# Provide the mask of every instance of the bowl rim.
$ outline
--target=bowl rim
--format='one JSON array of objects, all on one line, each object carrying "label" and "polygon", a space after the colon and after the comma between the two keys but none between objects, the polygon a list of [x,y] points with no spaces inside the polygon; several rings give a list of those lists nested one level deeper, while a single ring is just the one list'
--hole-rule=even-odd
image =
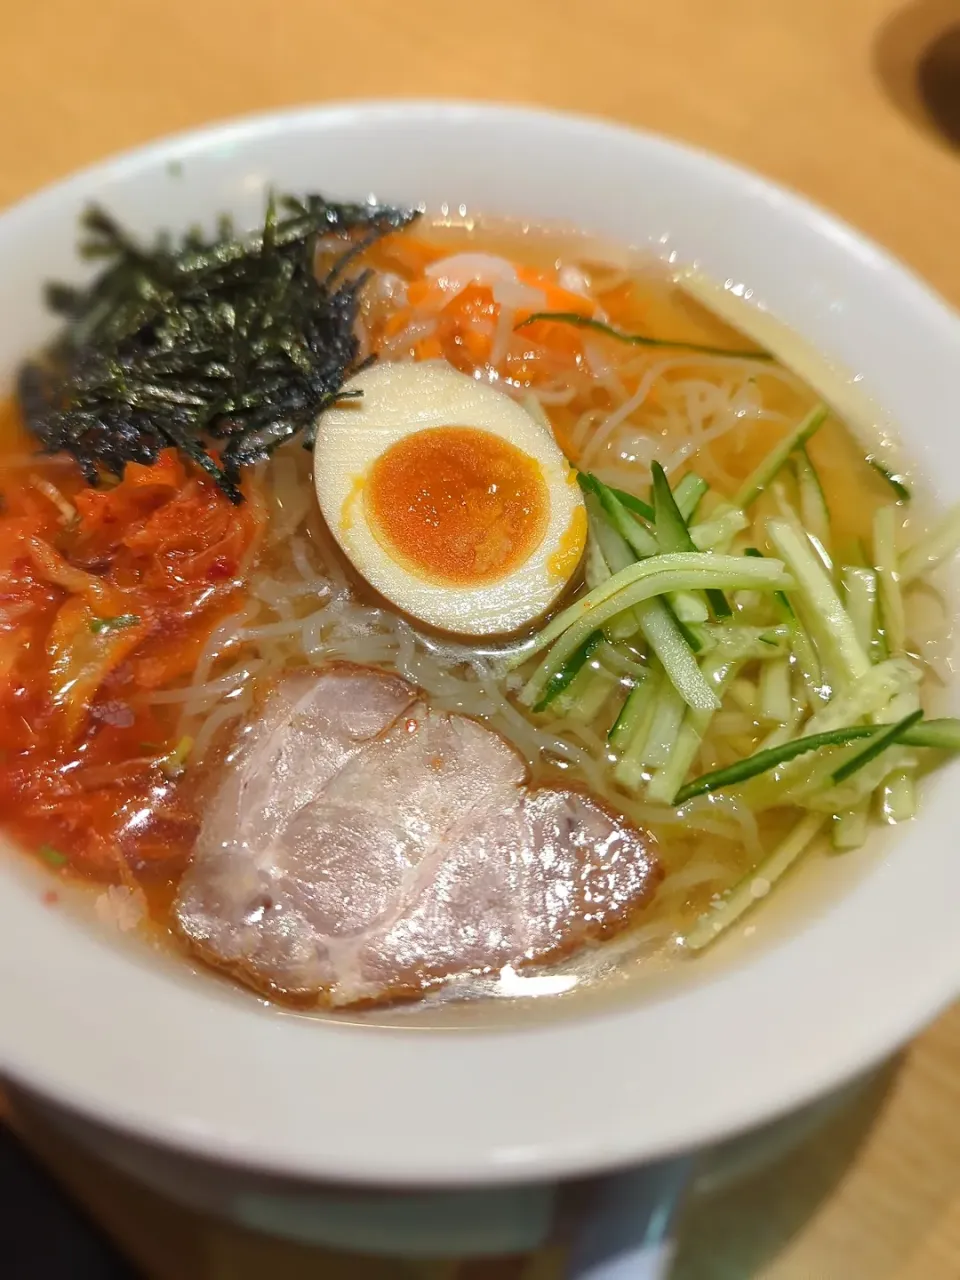
[{"label": "bowl rim", "polygon": [[[320,1150],[291,1132],[272,1137],[265,1128],[214,1120],[188,1107],[172,1116],[143,1093],[121,1097],[88,1075],[75,1080],[67,1062],[51,1062],[23,1045],[0,1045],[0,1068],[22,1086],[104,1126],[122,1130],[157,1145],[275,1173],[373,1185],[460,1186],[515,1182],[592,1172],[710,1142],[787,1112],[870,1068],[917,1031],[956,996],[960,984],[960,936],[914,946],[922,960],[886,1004],[871,1002],[868,1016],[852,1017],[830,1053],[776,1065],[779,1075],[752,1093],[728,1096],[708,1114],[698,1106],[661,1124],[648,1115],[651,1133],[637,1123],[605,1124],[601,1135],[592,1117],[564,1116],[565,1132],[546,1137],[546,1128],[560,1116],[555,1095],[543,1109],[544,1139],[527,1145],[505,1142],[503,1133],[478,1136],[468,1150],[455,1134],[437,1136],[428,1149],[386,1149],[375,1141]],[[426,127],[438,122],[479,121],[492,126],[558,130],[569,136],[619,138],[625,145],[665,153],[769,203],[884,276],[932,330],[942,330],[944,341],[960,341],[960,320],[928,285],[886,251],[812,201],[705,150],[596,117],[510,105],[438,99],[404,98],[340,102],[247,115],[170,135],[95,162],[0,212],[0,238],[44,209],[56,208],[122,172],[125,183],[158,166],[202,155],[215,145],[242,145],[299,130],[333,132],[338,128],[403,119]],[[469,1032],[470,1054],[446,1052],[449,1065],[471,1071],[474,1057],[488,1068],[495,1065],[504,1042],[523,1036],[540,1065],[565,1048],[581,1021],[532,1030]],[[767,1001],[756,971],[763,969],[770,983],[789,974],[798,942],[807,953],[830,921],[819,921],[737,974],[741,997]],[[599,1046],[629,1045],[632,1011],[600,1015],[590,1020]],[[372,1029],[338,1028],[327,1035],[316,1028],[316,1037],[361,1046],[361,1057],[378,1044],[382,1054],[387,1040]],[[415,1072],[422,1042],[416,1033],[390,1031],[397,1070]],[[668,1034],[670,998],[661,1002],[660,1033]],[[707,1032],[723,1036],[722,1017]],[[773,1051],[769,1042],[757,1040],[757,1051]]]}]

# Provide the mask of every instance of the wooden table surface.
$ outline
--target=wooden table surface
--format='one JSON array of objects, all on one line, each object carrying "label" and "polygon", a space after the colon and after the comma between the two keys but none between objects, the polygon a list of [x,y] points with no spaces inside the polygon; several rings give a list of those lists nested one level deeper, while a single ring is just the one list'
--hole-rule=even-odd
[{"label": "wooden table surface", "polygon": [[[470,4],[436,0],[161,0],[35,0],[6,7],[0,53],[0,118],[4,120],[0,205],[114,150],[215,118],[280,106],[359,96],[453,96],[515,101],[594,112],[647,127],[715,149],[809,194],[886,244],[960,306],[960,158],[931,129],[915,89],[916,69],[928,44],[960,20],[960,0],[669,0],[491,0]],[[772,1170],[717,1198],[691,1206],[676,1273],[685,1280],[956,1280],[960,1275],[960,1010],[959,1006],[939,1020],[856,1104]],[[204,1223],[99,1169],[40,1134],[33,1138],[56,1172],[83,1197],[147,1274],[162,1280],[298,1280],[311,1276],[379,1280],[412,1273],[401,1268],[327,1258]],[[516,1267],[483,1273],[517,1276]],[[547,1274],[546,1263],[525,1274]]]}]

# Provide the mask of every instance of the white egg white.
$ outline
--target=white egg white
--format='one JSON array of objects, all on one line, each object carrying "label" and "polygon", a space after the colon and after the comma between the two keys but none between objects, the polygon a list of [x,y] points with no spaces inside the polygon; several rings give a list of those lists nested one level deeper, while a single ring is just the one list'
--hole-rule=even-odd
[{"label": "white egg white", "polygon": [[[489,635],[513,632],[535,620],[553,605],[575,571],[586,533],[586,516],[574,473],[551,433],[504,393],[463,374],[442,360],[417,363],[382,363],[356,376],[344,390],[362,390],[362,397],[343,401],[320,417],[314,453],[314,474],[317,496],[327,525],[354,566],[376,590],[405,612],[437,628],[466,635]],[[482,585],[454,586],[428,581],[397,561],[372,532],[364,509],[363,490],[372,466],[385,451],[415,432],[446,426],[474,427],[500,437],[538,463],[550,502],[544,535],[527,559],[499,580]]]}]

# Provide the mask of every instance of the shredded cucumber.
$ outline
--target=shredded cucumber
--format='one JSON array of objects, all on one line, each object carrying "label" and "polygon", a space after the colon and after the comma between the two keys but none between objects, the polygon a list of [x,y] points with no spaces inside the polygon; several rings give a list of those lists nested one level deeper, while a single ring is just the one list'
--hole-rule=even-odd
[{"label": "shredded cucumber", "polygon": [[690,527],[689,534],[695,548],[700,551],[727,548],[729,543],[736,535],[748,527],[749,521],[743,512],[738,508],[724,504],[716,509],[710,517]]},{"label": "shredded cucumber", "polygon": [[877,730],[874,736],[863,749],[842,764],[832,773],[831,777],[834,784],[840,784],[871,762],[890,746],[902,740],[904,735],[908,731],[923,718],[923,711],[918,709],[890,727]]},{"label": "shredded cucumber", "polygon": [[646,684],[646,697],[639,706],[639,713],[630,731],[630,735],[624,746],[620,746],[621,755],[615,766],[614,775],[618,783],[630,792],[639,788],[644,778],[645,758],[652,724],[659,705],[659,694],[665,683],[664,674],[654,667]]},{"label": "shredded cucumber", "polygon": [[900,564],[900,576],[902,586],[908,584],[923,574],[930,571],[946,559],[956,553],[960,545],[960,505],[946,515],[933,529],[928,536],[922,539],[905,553]]},{"label": "shredded cucumber", "polygon": [[675,687],[691,705],[703,702],[709,692],[701,678],[688,631],[676,618],[665,601],[661,599],[650,599],[636,604],[635,610],[640,622],[640,627],[650,649],[658,659]]},{"label": "shredded cucumber", "polygon": [[684,521],[688,524],[695,514],[701,501],[709,489],[708,483],[696,474],[691,472],[682,477],[672,492]]},{"label": "shredded cucumber", "polygon": [[849,681],[858,679],[870,671],[871,663],[866,651],[859,641],[852,620],[843,607],[832,582],[807,540],[800,537],[787,521],[770,519],[767,528],[769,537],[797,582],[797,592],[805,607],[806,620],[819,644],[823,645],[836,663],[842,675]]},{"label": "shredded cucumber", "polygon": [[896,506],[885,506],[877,510],[874,517],[873,546],[878,588],[878,601],[884,639],[888,655],[892,657],[904,653],[906,642],[906,627],[904,607],[897,564],[897,556],[895,544],[897,517]]},{"label": "shredded cucumber", "polygon": [[[656,536],[661,552],[668,553],[696,552],[697,548],[693,542],[685,520],[676,502],[664,472],[659,463],[653,461],[652,470]],[[707,591],[707,598],[717,618],[729,618],[733,614],[722,591],[713,589]],[[694,618],[680,611],[678,601],[674,600],[674,609],[682,621],[705,621],[707,618]]]},{"label": "shredded cucumber", "polygon": [[804,528],[810,538],[816,540],[822,558],[830,563],[831,551],[831,529],[829,512],[822,484],[805,446],[801,445],[794,457],[793,464],[797,481],[800,504],[800,513]]},{"label": "shredded cucumber", "polygon": [[[654,517],[653,508],[647,503],[635,495],[611,486],[605,486],[610,493],[629,511],[647,521],[652,523]],[[592,476],[588,478],[596,485],[602,483]]]},{"label": "shredded cucumber", "polygon": [[[552,677],[558,672],[590,634],[625,609],[648,604],[658,596],[677,590],[697,590],[715,586],[734,589],[741,586],[760,585],[772,590],[790,585],[779,561],[716,556],[707,552],[657,556],[629,566],[578,600],[546,626],[532,642],[513,655],[506,664],[509,669],[550,645],[554,646],[521,693],[521,701],[530,706],[538,702]],[[704,680],[685,640],[679,649],[671,635],[669,644],[662,645],[670,664],[665,663],[670,677],[689,705],[715,710],[715,698]],[[645,636],[663,662],[664,656],[657,647],[658,640],[650,634],[650,609],[645,607],[640,617]],[[676,621],[663,609],[658,620],[665,633]]]},{"label": "shredded cucumber", "polygon": [[757,752],[727,767],[711,771],[692,781],[681,789],[674,803],[681,805],[698,796],[738,785],[768,772],[805,754],[826,748],[846,746],[863,739],[872,742],[885,736],[893,729],[898,731],[896,740],[910,746],[923,747],[954,752],[960,751],[960,719],[946,719],[917,722],[905,727],[905,721],[893,726],[850,725],[805,735],[774,748]]},{"label": "shredded cucumber", "polygon": [[750,679],[743,677],[739,677],[732,682],[729,691],[730,698],[738,707],[747,712],[753,712],[758,702],[758,689],[756,684]]},{"label": "shredded cucumber", "polygon": [[584,724],[591,723],[600,713],[619,683],[617,677],[599,664],[595,656],[583,667],[569,687],[553,705],[553,709],[568,719]]},{"label": "shredded cucumber", "polygon": [[631,689],[607,735],[610,747],[616,751],[623,749],[630,741],[643,714],[645,705],[654,696],[651,687],[651,680],[647,678]]},{"label": "shredded cucumber", "polygon": [[915,816],[917,808],[915,778],[914,771],[910,769],[903,769],[891,773],[883,784],[880,802],[882,816],[886,822],[893,824],[909,821]]},{"label": "shredded cucumber", "polygon": [[792,715],[792,699],[790,683],[790,665],[787,656],[765,663],[761,669],[759,686],[760,692],[759,718],[768,723],[784,725],[790,722]]},{"label": "shredded cucumber", "polygon": [[529,645],[523,646],[509,659],[508,667],[517,666],[548,646],[574,626],[595,614],[597,625],[635,603],[679,589],[695,590],[723,584],[729,589],[750,588],[773,591],[787,589],[793,586],[780,560],[725,556],[708,553],[682,553],[652,557],[628,565],[599,586],[575,601],[546,625]]},{"label": "shredded cucumber", "polygon": [[733,501],[737,507],[745,508],[751,504],[776,476],[792,453],[806,443],[822,425],[830,412],[826,404],[817,404],[801,422],[798,427],[780,442],[744,482]]},{"label": "shredded cucumber", "polygon": [[584,577],[588,589],[592,589],[609,578],[612,572],[604,557],[600,544],[592,529],[588,529],[588,534],[584,558]]},{"label": "shredded cucumber", "polygon": [[[714,712],[687,708],[669,756],[651,779],[646,792],[650,802],[670,804],[690,770],[704,737],[714,716]],[[720,702],[729,683],[733,680],[743,661],[739,656],[731,659],[715,653],[705,660],[701,670]]]},{"label": "shredded cucumber", "polygon": [[[690,546],[663,546],[659,539],[630,511],[615,491],[602,483],[597,477],[584,473],[579,476],[582,488],[595,496],[615,532],[624,540],[635,558],[641,559],[655,555],[662,551],[684,551],[694,549]],[[671,603],[678,620],[684,623],[699,623],[707,620],[709,613],[705,603],[693,593],[671,593]],[[623,498],[631,501],[640,502],[624,493]]]},{"label": "shredded cucumber", "polygon": [[612,526],[625,541],[637,557],[643,558],[655,555],[660,550],[657,540],[647,527],[636,518],[617,494],[595,477],[581,473],[578,479],[585,491],[595,495]]},{"label": "shredded cucumber", "polygon": [[652,768],[658,768],[664,766],[670,758],[683,721],[686,708],[685,703],[672,685],[666,683],[660,693],[648,733],[643,755],[643,763]]},{"label": "shredded cucumber", "polygon": [[568,656],[562,665],[550,675],[545,682],[539,698],[533,706],[534,712],[539,713],[545,711],[555,699],[567,689],[578,675],[602,640],[602,634],[597,630],[586,637]]},{"label": "shredded cucumber", "polygon": [[865,842],[868,830],[870,809],[869,798],[861,801],[855,806],[833,816],[831,831],[831,841],[834,849],[838,852],[847,852],[861,847]]},{"label": "shredded cucumber", "polygon": [[[634,563],[637,559],[626,543],[604,517],[599,501],[595,495],[591,493],[585,497],[589,522],[588,550],[590,543],[594,543],[599,550],[609,570],[608,576],[594,583],[587,581],[589,591],[599,586],[614,574]],[[634,610],[628,610],[610,619],[604,629],[609,638],[615,642],[628,639],[639,630],[639,619]]]},{"label": "shredded cucumber", "polygon": [[809,847],[821,831],[826,820],[823,815],[809,814],[804,816],[790,832],[763,861],[712,907],[700,916],[682,942],[689,950],[698,951],[713,942],[748,910],[767,895],[784,874]]},{"label": "shredded cucumber", "polygon": [[900,473],[896,473],[891,471],[873,455],[868,455],[866,459],[868,465],[874,469],[890,487],[896,495],[898,500],[904,502],[910,501],[911,495],[907,482],[907,477]]},{"label": "shredded cucumber", "polygon": [[844,591],[844,602],[860,644],[869,653],[873,647],[876,627],[877,585],[877,576],[873,570],[847,565],[841,569],[841,580]]}]

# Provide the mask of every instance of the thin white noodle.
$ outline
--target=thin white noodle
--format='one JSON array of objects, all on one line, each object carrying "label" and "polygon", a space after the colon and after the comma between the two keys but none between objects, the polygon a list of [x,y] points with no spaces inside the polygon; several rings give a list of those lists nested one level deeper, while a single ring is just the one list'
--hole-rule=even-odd
[{"label": "thin white noodle", "polygon": [[149,705],[160,704],[205,703],[218,698],[240,687],[253,676],[262,664],[258,662],[250,662],[240,668],[201,685],[192,684],[185,687],[155,691],[145,696],[142,700]]}]

